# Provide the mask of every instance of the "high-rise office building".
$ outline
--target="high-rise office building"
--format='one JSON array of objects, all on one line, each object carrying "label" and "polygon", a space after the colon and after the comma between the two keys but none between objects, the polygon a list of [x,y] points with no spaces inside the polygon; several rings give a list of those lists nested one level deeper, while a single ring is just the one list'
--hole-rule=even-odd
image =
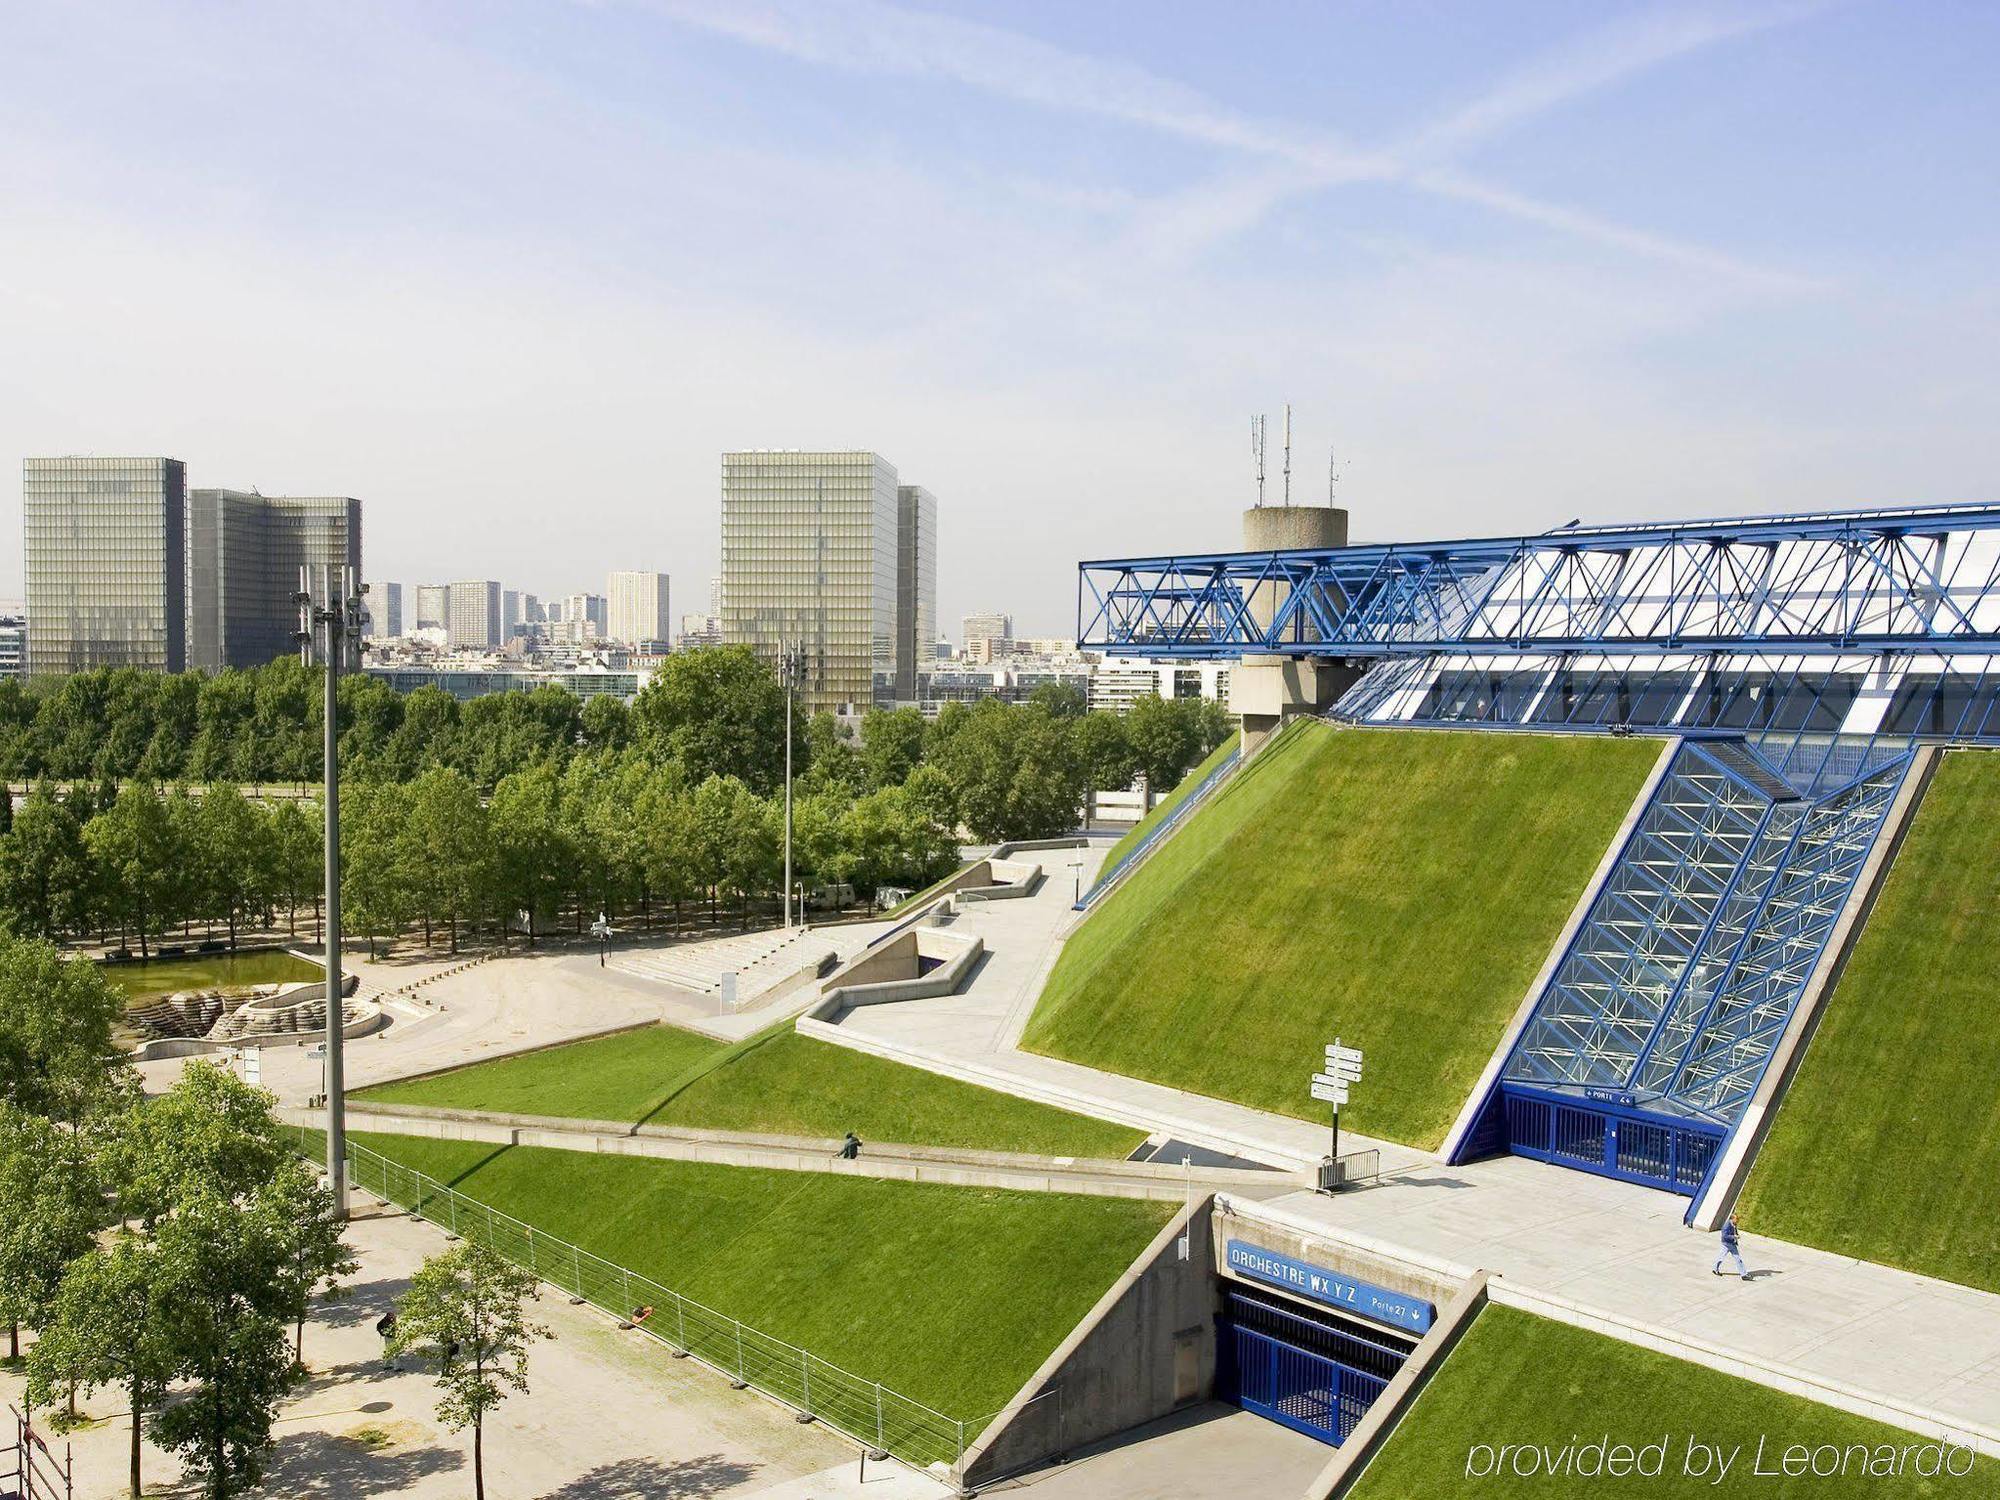
[{"label": "high-rise office building", "polygon": [[208,672],[259,666],[296,651],[300,568],[348,567],[359,580],[362,574],[361,502],[350,497],[275,497],[226,489],[196,489],[189,495],[187,536],[188,610],[187,648],[189,665]]},{"label": "high-rise office building", "polygon": [[401,583],[390,582],[376,585],[370,591],[369,610],[372,622],[371,635],[378,638],[396,638],[403,634],[404,621],[403,606],[403,587]]},{"label": "high-rise office building", "polygon": [[608,576],[606,634],[610,640],[633,646],[656,644],[662,648],[671,640],[671,617],[669,607],[669,574],[635,571],[613,571]]},{"label": "high-rise office building", "polygon": [[880,455],[869,451],[757,450],[725,453],[722,458],[722,617],[727,642],[752,645],[766,660],[774,660],[782,643],[798,643],[806,653],[806,677],[801,696],[809,710],[860,714],[874,704],[878,677],[893,691],[896,661],[899,500],[897,470]]},{"label": "high-rise office building", "polygon": [[968,659],[977,662],[990,661],[995,655],[1004,655],[1013,641],[1013,628],[1011,616],[1001,612],[983,612],[962,616],[962,646]]},{"label": "high-rise office building", "polygon": [[448,646],[455,648],[494,649],[501,644],[502,592],[499,582],[494,580],[457,581],[448,585],[445,625]]},{"label": "high-rise office building", "polygon": [[13,613],[0,614],[0,680],[21,680],[27,673],[27,645],[28,629],[25,615]]},{"label": "high-rise office building", "polygon": [[62,674],[102,666],[128,666],[178,672],[186,666],[186,488],[184,463],[172,458],[53,457],[25,459],[23,493],[27,613],[33,625],[27,645],[30,675]]},{"label": "high-rise office building", "polygon": [[523,593],[521,597],[523,618],[526,623],[537,624],[546,622],[546,615],[539,597],[532,593]]},{"label": "high-rise office building", "polygon": [[415,590],[415,614],[414,629],[431,629],[442,630],[446,629],[449,607],[449,585],[418,585]]},{"label": "high-rise office building", "polygon": [[921,671],[936,627],[937,510],[935,497],[922,486],[898,486],[899,509],[896,661],[895,694],[900,701],[913,701],[919,696]]}]

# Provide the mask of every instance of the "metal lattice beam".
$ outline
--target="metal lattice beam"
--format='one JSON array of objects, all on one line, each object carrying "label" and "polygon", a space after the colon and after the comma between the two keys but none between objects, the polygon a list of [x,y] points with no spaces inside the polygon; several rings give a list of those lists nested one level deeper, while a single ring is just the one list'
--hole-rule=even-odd
[{"label": "metal lattice beam", "polygon": [[1296,551],[1182,555],[1080,563],[1078,641],[1085,648],[1163,656],[1216,657],[1248,653],[1374,657],[1444,650],[1538,652],[1616,649],[1683,652],[1766,648],[1815,653],[1883,650],[1990,651],[2000,646],[2000,507],[1970,505],[1612,528],[1580,528],[1526,537]]}]

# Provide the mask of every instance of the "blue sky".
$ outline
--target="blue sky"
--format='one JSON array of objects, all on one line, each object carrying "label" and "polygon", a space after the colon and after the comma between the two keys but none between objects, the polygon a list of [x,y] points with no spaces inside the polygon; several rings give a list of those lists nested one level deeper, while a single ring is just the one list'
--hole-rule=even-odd
[{"label": "blue sky", "polygon": [[[1294,495],[1322,498],[1331,447],[1357,539],[1540,529],[1580,515],[1602,520],[2000,495],[1999,8],[1976,3],[1175,5],[1130,3],[897,5],[873,0],[603,0],[470,4],[0,4],[0,532],[19,537],[19,456],[49,452],[167,452],[187,459],[192,482],[363,497],[370,574],[405,581],[488,575],[543,594],[598,587],[613,565],[672,572],[679,612],[698,607],[717,556],[717,454],[732,446],[874,446],[940,497],[941,618],[1001,606],[1034,632],[1070,628],[1077,558],[1231,545],[1250,491],[1249,414],[1294,413]],[[19,594],[19,551],[0,548],[0,594]]]}]

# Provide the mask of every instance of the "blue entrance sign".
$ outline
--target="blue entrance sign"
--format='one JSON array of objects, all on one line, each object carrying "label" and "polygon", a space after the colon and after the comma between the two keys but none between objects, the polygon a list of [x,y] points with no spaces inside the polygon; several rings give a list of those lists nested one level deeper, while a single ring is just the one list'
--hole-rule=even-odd
[{"label": "blue entrance sign", "polygon": [[1226,1244],[1227,1267],[1245,1276],[1385,1324],[1422,1334],[1429,1330],[1435,1317],[1435,1305],[1411,1294],[1396,1291],[1305,1262],[1232,1238]]}]

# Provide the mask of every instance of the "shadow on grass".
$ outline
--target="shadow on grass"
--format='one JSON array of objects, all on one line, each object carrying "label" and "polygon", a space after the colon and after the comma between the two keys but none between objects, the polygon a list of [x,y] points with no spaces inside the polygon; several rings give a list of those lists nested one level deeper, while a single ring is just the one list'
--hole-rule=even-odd
[{"label": "shadow on grass", "polygon": [[759,1466],[711,1453],[675,1464],[645,1457],[606,1463],[547,1493],[543,1500],[692,1500],[719,1495],[753,1478]]}]

